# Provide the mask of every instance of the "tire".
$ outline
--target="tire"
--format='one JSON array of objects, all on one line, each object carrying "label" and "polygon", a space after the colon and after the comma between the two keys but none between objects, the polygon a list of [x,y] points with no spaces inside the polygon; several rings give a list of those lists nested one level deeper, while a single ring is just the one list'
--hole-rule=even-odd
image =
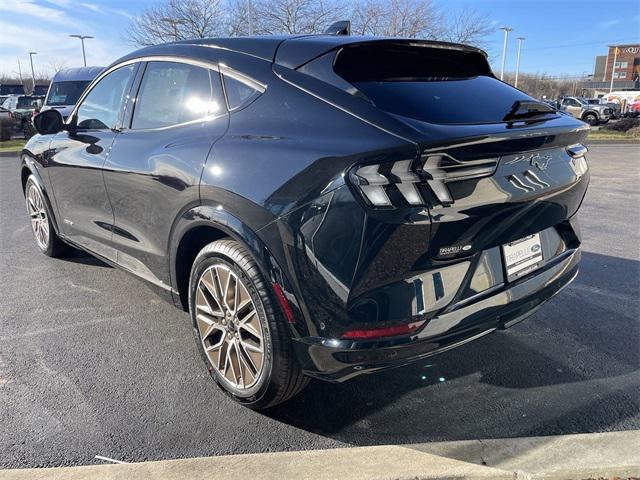
[{"label": "tire", "polygon": [[594,126],[598,124],[598,118],[595,114],[591,113],[588,113],[583,116],[582,120],[589,124],[589,125]]},{"label": "tire", "polygon": [[0,141],[6,141],[10,140],[11,134],[10,130],[8,129],[0,129]]},{"label": "tire", "polygon": [[197,346],[209,372],[220,388],[235,401],[252,409],[257,410],[274,406],[287,400],[301,391],[309,383],[309,378],[303,375],[293,352],[288,325],[268,285],[253,258],[243,246],[234,240],[224,239],[209,244],[200,251],[192,266],[189,284],[189,308]]},{"label": "tire", "polygon": [[33,175],[30,175],[25,186],[25,197],[27,212],[30,217],[32,230],[36,244],[42,253],[50,257],[58,258],[67,256],[73,249],[59,238],[55,230],[51,221],[51,214],[48,208],[42,191],[34,179]]}]

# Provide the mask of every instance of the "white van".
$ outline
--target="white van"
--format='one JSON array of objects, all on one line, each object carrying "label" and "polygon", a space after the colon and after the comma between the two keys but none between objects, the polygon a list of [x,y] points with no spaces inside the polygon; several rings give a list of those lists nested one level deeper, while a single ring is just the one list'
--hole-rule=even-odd
[{"label": "white van", "polygon": [[601,99],[601,103],[616,103],[620,105],[620,110],[623,115],[630,113],[631,105],[640,102],[640,93],[639,89],[634,91],[618,91],[609,93],[604,95]]},{"label": "white van", "polygon": [[53,78],[46,96],[44,104],[41,111],[52,109],[56,109],[60,112],[64,119],[70,114],[75,104],[89,83],[103,71],[105,67],[82,67],[78,68],[65,69],[58,71]]}]

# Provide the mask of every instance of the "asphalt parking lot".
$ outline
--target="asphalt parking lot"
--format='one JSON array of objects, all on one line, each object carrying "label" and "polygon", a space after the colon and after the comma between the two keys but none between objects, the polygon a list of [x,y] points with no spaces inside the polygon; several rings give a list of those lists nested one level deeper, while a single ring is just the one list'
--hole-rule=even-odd
[{"label": "asphalt parking lot", "polygon": [[35,467],[100,463],[95,454],[127,462],[224,454],[456,440],[640,429],[640,146],[636,145],[594,145],[589,156],[593,179],[582,210],[584,245],[582,270],[575,282],[525,322],[416,365],[335,385],[314,382],[293,401],[264,413],[251,412],[227,399],[207,376],[195,346],[187,315],[160,300],[141,282],[92,258],[80,255],[63,261],[41,256],[32,240],[19,183],[16,156],[0,159],[0,468]]}]

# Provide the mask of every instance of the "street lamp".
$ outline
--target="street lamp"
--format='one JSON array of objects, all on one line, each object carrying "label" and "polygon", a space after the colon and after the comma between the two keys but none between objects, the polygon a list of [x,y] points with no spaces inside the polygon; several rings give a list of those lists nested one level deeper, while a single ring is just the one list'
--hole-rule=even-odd
[{"label": "street lamp", "polygon": [[522,41],[525,40],[525,37],[517,37],[518,43],[517,56],[516,69],[514,87],[517,88],[518,84],[519,71]]},{"label": "street lamp", "polygon": [[500,80],[504,80],[504,74],[506,58],[506,51],[507,47],[508,33],[514,29],[506,26],[499,29],[504,31],[504,41],[503,45],[502,62]]},{"label": "street lamp", "polygon": [[36,52],[29,52],[31,69],[32,77],[32,90],[35,90],[35,76],[33,62],[33,55],[35,55],[38,53]]},{"label": "street lamp", "polygon": [[69,37],[76,38],[80,39],[82,45],[83,61],[85,67],[87,66],[84,41],[86,39],[91,39],[95,38],[93,36],[79,35],[73,34],[75,35],[69,35]]}]

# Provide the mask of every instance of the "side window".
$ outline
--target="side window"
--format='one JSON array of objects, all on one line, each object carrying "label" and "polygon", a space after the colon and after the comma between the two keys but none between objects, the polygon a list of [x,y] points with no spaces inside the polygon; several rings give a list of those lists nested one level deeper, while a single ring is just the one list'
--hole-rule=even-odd
[{"label": "side window", "polygon": [[223,77],[229,110],[237,109],[246,106],[261,94],[259,90],[224,73]]},{"label": "side window", "polygon": [[108,129],[116,126],[124,98],[128,92],[135,68],[134,63],[120,68],[112,72],[103,78],[95,85],[84,99],[77,112],[76,124],[78,128],[87,129]]},{"label": "side window", "polygon": [[208,116],[220,114],[225,111],[222,99],[218,73],[201,67],[175,62],[149,62],[144,73],[134,110],[132,124],[132,129],[142,129],[166,127],[204,118]]}]

